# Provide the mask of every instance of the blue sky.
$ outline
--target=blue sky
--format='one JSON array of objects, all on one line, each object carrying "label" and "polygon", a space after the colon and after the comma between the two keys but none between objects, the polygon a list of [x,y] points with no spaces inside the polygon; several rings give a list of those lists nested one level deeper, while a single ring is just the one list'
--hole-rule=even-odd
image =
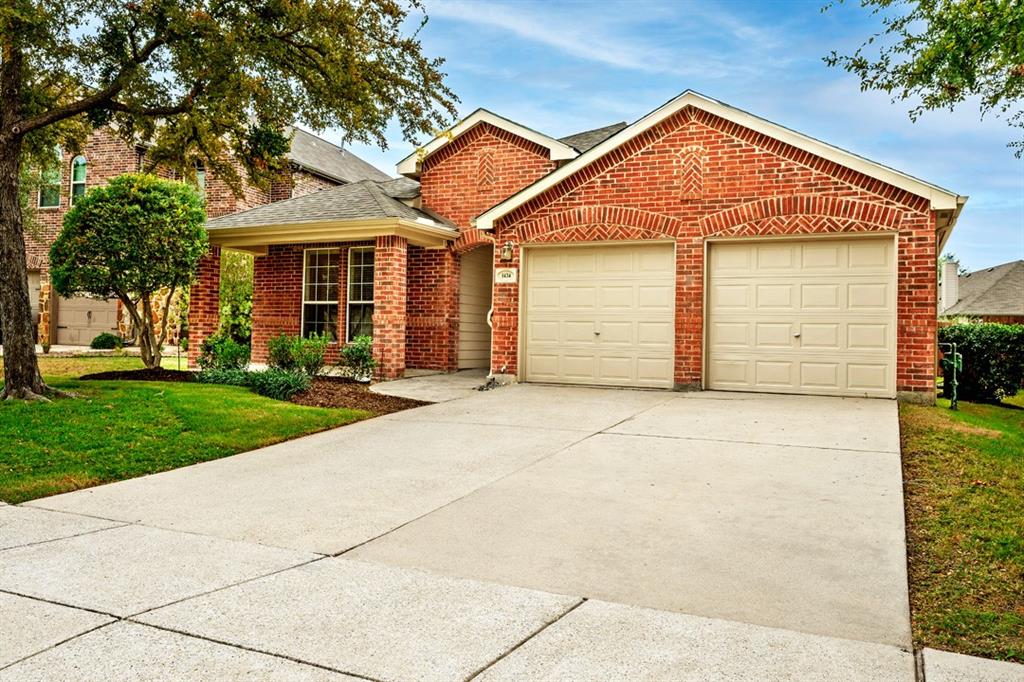
[{"label": "blue sky", "polygon": [[[879,23],[853,1],[821,13],[822,0],[807,2],[672,2],[601,0],[585,2],[426,0],[430,19],[421,36],[427,54],[445,57],[449,83],[460,99],[462,116],[481,106],[556,137],[618,121],[633,121],[688,88],[970,197],[947,248],[957,254],[965,267],[976,269],[1024,257],[1024,164],[1004,145],[1020,132],[993,115],[982,120],[974,102],[953,111],[928,112],[914,124],[907,118],[907,103],[892,104],[884,93],[860,92],[856,79],[840,70],[827,67],[820,58],[833,49],[850,53]],[[394,127],[388,151],[352,143],[352,150],[393,175],[395,163],[414,149]],[[340,131],[326,131],[325,137],[340,143]]]}]

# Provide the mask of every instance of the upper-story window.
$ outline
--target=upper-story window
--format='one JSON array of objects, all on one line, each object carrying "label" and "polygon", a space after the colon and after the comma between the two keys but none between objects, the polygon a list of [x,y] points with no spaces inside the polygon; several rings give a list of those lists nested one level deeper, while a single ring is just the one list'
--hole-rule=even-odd
[{"label": "upper-story window", "polygon": [[73,159],[71,167],[71,184],[70,202],[73,206],[77,199],[85,195],[86,189],[87,163],[85,156],[78,155]]},{"label": "upper-story window", "polygon": [[206,174],[205,167],[201,164],[197,164],[195,169],[196,173],[196,186],[201,196],[205,199],[206,179]]},{"label": "upper-story window", "polygon": [[62,152],[59,146],[55,150],[57,158],[57,164],[52,168],[41,171],[38,201],[39,208],[55,208],[60,206]]}]

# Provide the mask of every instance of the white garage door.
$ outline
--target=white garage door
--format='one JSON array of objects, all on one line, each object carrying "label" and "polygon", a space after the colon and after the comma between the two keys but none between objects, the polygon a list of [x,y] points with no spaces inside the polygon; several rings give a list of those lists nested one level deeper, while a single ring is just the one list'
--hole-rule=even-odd
[{"label": "white garage door", "polygon": [[892,237],[713,243],[709,248],[708,359],[708,389],[890,397],[895,394],[895,303],[894,246]]},{"label": "white garage door", "polygon": [[117,333],[117,300],[99,300],[83,297],[59,298],[57,309],[57,324],[56,343],[63,345],[87,345],[99,334],[103,332]]},{"label": "white garage door", "polygon": [[660,243],[644,245],[552,247],[538,247],[527,250],[525,266],[524,372],[526,381],[583,384],[672,388],[673,382],[674,315],[674,245]]}]

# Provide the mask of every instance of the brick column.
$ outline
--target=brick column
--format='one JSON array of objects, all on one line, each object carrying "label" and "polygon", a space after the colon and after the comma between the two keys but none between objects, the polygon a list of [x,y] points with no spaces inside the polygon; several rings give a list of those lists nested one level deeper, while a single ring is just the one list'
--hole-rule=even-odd
[{"label": "brick column", "polygon": [[203,340],[216,333],[219,327],[219,295],[221,260],[221,247],[211,245],[209,253],[200,261],[196,282],[191,286],[188,319],[189,328],[188,365],[195,369]]},{"label": "brick column", "polygon": [[377,375],[380,379],[394,379],[403,376],[405,368],[407,280],[408,244],[405,238],[390,235],[376,237],[374,271],[373,351],[378,364]]}]

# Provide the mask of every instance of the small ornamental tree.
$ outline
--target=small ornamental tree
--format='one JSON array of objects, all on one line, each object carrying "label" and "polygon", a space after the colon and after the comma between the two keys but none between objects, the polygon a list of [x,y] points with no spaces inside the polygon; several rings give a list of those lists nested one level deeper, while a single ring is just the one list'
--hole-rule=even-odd
[{"label": "small ornamental tree", "polygon": [[[126,174],[115,178],[107,185],[93,189],[77,201],[65,217],[63,228],[50,251],[51,278],[54,289],[63,296],[86,295],[119,299],[138,330],[138,341],[143,362],[147,368],[159,367],[174,293],[194,281],[200,259],[207,251],[208,242],[204,227],[205,217],[202,201],[196,190],[186,183],[165,180],[149,174]],[[164,299],[159,321],[154,321],[154,299],[157,295]]]}]

